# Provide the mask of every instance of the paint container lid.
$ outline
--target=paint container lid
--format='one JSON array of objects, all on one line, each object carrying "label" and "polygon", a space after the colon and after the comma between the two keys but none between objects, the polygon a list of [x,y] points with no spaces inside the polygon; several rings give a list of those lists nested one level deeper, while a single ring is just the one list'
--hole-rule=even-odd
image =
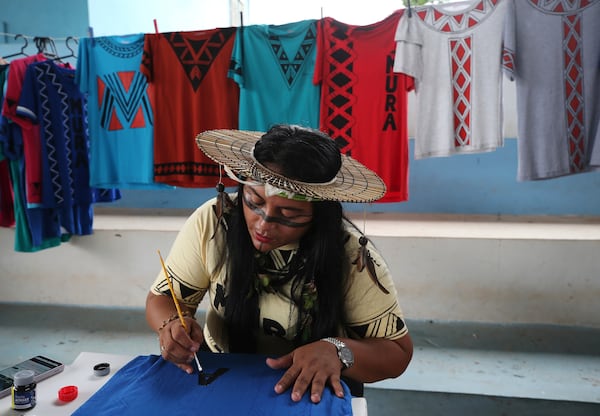
[{"label": "paint container lid", "polygon": [[108,363],[101,363],[97,364],[93,367],[94,373],[97,376],[105,376],[109,374],[110,372],[110,364]]},{"label": "paint container lid", "polygon": [[21,370],[13,375],[13,383],[15,387],[24,386],[34,383],[34,375],[35,375],[34,371],[30,370]]},{"label": "paint container lid", "polygon": [[78,395],[78,387],[73,385],[69,386],[65,386],[59,389],[58,394],[58,399],[64,402],[69,402],[74,400]]}]

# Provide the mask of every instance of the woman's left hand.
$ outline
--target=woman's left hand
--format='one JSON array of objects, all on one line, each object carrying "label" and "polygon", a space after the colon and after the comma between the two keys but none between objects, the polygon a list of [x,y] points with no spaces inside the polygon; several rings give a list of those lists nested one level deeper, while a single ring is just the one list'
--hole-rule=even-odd
[{"label": "woman's left hand", "polygon": [[288,369],[276,384],[275,392],[279,394],[292,387],[291,399],[296,402],[300,401],[305,392],[310,391],[311,402],[319,403],[326,385],[330,385],[337,397],[344,397],[344,391],[340,379],[343,366],[338,356],[336,346],[324,341],[318,341],[299,347],[290,353],[279,358],[267,358],[266,364],[273,369]]}]

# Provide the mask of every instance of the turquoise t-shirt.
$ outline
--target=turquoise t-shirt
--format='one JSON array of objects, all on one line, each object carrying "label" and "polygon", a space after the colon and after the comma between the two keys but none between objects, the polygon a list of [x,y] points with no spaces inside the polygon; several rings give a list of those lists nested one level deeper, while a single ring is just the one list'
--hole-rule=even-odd
[{"label": "turquoise t-shirt", "polygon": [[154,114],[146,77],[140,72],[144,42],[144,34],[134,34],[125,36],[111,36],[80,39],[76,81],[81,91],[88,95],[88,125],[90,132],[90,186],[104,188],[124,188],[137,189],[167,187],[154,183],[153,175]]},{"label": "turquoise t-shirt", "polygon": [[255,25],[239,28],[232,53],[232,65],[227,75],[240,85],[239,128],[246,130],[265,131],[275,124],[298,124],[306,127],[319,128],[319,111],[320,87],[312,82],[316,56],[316,21],[311,19],[282,25]]}]

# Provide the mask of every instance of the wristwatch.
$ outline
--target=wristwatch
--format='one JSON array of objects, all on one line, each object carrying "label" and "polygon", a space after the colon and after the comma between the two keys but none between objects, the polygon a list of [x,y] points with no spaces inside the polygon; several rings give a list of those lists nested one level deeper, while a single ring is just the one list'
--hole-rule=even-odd
[{"label": "wristwatch", "polygon": [[337,349],[338,356],[345,369],[352,367],[354,363],[354,356],[350,348],[342,341],[336,338],[329,337],[321,339],[334,345]]}]

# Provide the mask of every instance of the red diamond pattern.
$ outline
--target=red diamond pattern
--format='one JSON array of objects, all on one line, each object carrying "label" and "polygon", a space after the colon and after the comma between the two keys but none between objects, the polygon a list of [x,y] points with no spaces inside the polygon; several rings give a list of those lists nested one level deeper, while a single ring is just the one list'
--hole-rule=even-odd
[{"label": "red diamond pattern", "polygon": [[454,115],[454,129],[455,135],[454,142],[456,147],[466,146],[471,144],[471,127],[470,123],[471,105],[471,99],[470,92],[471,80],[470,67],[471,69],[472,38],[469,36],[464,38],[455,38],[449,40],[452,60],[453,97],[454,97],[453,109]]},{"label": "red diamond pattern", "polygon": [[570,171],[573,173],[579,172],[584,169],[585,159],[585,136],[584,121],[583,90],[583,69],[581,66],[581,37],[580,14],[571,14],[563,16],[563,31],[564,35],[563,42],[565,86],[565,93],[566,111],[565,118],[567,122],[567,135],[570,165]]}]

